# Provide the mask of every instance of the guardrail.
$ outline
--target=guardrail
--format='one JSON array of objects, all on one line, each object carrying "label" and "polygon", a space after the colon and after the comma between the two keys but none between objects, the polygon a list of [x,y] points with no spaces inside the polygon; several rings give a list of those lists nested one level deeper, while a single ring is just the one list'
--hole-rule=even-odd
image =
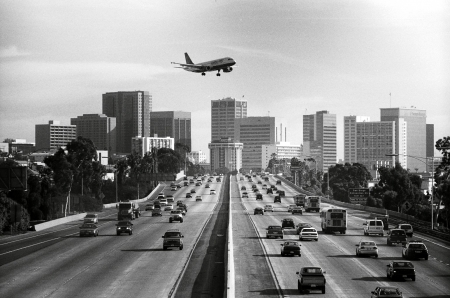
[{"label": "guardrail", "polygon": [[[432,230],[428,227],[431,223],[416,219],[414,216],[409,215],[385,209],[361,205],[348,203],[335,200],[330,200],[322,197],[322,202],[324,202],[351,209],[361,210],[366,211],[380,215],[389,215],[389,222],[397,224],[404,223],[411,224],[414,230],[443,240],[450,241],[450,234],[436,230]],[[316,195],[306,191],[301,188],[283,177],[279,176],[278,175],[278,179],[282,180],[283,182],[299,192],[308,195]]]}]

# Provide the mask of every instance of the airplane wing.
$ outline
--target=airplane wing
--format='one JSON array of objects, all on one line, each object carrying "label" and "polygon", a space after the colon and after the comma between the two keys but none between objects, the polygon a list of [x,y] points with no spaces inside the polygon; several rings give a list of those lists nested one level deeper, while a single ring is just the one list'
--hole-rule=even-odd
[{"label": "airplane wing", "polygon": [[171,64],[177,64],[182,66],[182,68],[187,68],[202,69],[205,67],[203,66],[192,64],[185,64],[181,63],[171,62]]}]

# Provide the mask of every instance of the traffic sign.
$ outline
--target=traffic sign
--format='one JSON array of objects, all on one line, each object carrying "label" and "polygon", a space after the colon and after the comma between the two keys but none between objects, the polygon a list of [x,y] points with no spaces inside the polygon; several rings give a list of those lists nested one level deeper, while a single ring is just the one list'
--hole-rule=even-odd
[{"label": "traffic sign", "polygon": [[349,198],[368,198],[370,194],[369,189],[370,188],[348,188]]},{"label": "traffic sign", "polygon": [[410,208],[411,210],[412,204],[406,201],[406,203],[405,201],[402,205],[403,210],[408,211]]},{"label": "traffic sign", "polygon": [[366,204],[367,200],[367,198],[350,198],[350,203],[357,204]]}]

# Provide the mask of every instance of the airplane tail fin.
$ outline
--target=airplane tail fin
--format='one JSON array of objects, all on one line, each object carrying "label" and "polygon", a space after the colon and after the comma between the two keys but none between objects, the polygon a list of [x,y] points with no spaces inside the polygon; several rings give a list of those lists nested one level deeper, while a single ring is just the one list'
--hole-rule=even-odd
[{"label": "airplane tail fin", "polygon": [[194,64],[188,54],[189,53],[185,53],[186,64]]}]

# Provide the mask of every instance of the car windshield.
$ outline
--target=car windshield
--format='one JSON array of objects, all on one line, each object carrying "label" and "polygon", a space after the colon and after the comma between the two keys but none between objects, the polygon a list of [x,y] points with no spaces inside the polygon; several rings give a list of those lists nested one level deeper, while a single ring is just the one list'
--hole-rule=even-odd
[{"label": "car windshield", "polygon": [[280,226],[269,226],[268,228],[269,230],[276,229],[280,229],[281,231],[282,227]]},{"label": "car windshield", "polygon": [[310,227],[310,224],[306,223],[299,223],[298,226],[301,227]]},{"label": "car windshield", "polygon": [[298,243],[296,242],[286,242],[285,241],[284,246],[298,246]]},{"label": "car windshield", "polygon": [[391,235],[397,235],[395,236],[399,235],[403,235],[406,233],[402,230],[395,230],[391,232]]},{"label": "car windshield", "polygon": [[323,271],[319,268],[304,268],[303,271],[304,273],[308,273],[317,274],[321,273]]},{"label": "car windshield", "polygon": [[165,238],[181,238],[181,233],[179,232],[166,232],[165,234]]},{"label": "car windshield", "polygon": [[403,229],[412,229],[411,225],[401,225],[400,228]]},{"label": "car windshield", "polygon": [[380,289],[380,292],[379,292],[381,296],[394,295],[398,295],[400,294],[398,289]]},{"label": "car windshield", "polygon": [[96,216],[97,215],[89,214],[85,216],[87,217],[85,218],[95,218]]},{"label": "car windshield", "polygon": [[312,228],[305,228],[301,231],[304,232],[316,232],[316,230]]},{"label": "car windshield", "polygon": [[410,245],[409,247],[413,249],[424,249],[425,247],[425,245],[423,244],[410,244]]},{"label": "car windshield", "polygon": [[289,218],[285,219],[283,219],[283,222],[292,222],[293,220]]},{"label": "car windshield", "polygon": [[376,245],[375,242],[361,242],[361,246],[375,246]]},{"label": "car windshield", "polygon": [[117,225],[120,226],[125,226],[129,225],[129,222],[125,221],[119,221]]},{"label": "car windshield", "polygon": [[395,267],[413,268],[414,268],[414,265],[410,262],[394,262],[393,265]]},{"label": "car windshield", "polygon": [[85,228],[96,228],[96,225],[92,224],[84,224],[80,227]]}]

